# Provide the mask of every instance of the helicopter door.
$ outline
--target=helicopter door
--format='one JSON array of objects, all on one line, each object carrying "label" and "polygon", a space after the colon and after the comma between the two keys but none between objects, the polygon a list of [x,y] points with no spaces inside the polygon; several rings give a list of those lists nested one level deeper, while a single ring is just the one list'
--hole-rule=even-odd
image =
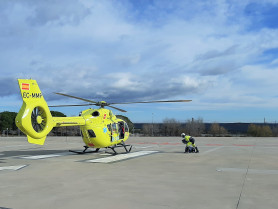
[{"label": "helicopter door", "polygon": [[111,131],[111,140],[112,142],[118,140],[119,139],[118,124],[116,123],[112,123],[111,126],[112,126]]},{"label": "helicopter door", "polygon": [[125,127],[124,122],[119,122],[118,125],[119,130],[118,128],[119,131],[119,139],[124,139],[125,133]]},{"label": "helicopter door", "polygon": [[112,132],[113,134],[112,129],[112,124],[108,124],[107,127],[109,131],[110,135],[110,140],[112,143]]}]

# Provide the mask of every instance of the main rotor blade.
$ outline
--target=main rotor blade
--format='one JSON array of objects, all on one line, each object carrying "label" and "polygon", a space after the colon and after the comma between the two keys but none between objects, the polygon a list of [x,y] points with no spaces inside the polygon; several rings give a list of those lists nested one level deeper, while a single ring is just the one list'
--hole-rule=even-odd
[{"label": "main rotor blade", "polygon": [[111,104],[129,104],[144,103],[163,103],[178,102],[190,102],[193,100],[166,100],[164,101],[152,101],[138,102],[133,102],[119,103],[108,103]]},{"label": "main rotor blade", "polygon": [[124,110],[110,105],[107,105],[108,107],[113,108],[119,111],[124,112],[128,112]]},{"label": "main rotor blade", "polygon": [[95,104],[77,104],[75,105],[51,105],[48,107],[64,107],[77,106],[90,106]]},{"label": "main rotor blade", "polygon": [[53,92],[56,94],[68,97],[73,98],[84,101],[91,103],[98,103],[92,100],[85,99],[83,98],[70,95],[61,93],[59,93]]}]

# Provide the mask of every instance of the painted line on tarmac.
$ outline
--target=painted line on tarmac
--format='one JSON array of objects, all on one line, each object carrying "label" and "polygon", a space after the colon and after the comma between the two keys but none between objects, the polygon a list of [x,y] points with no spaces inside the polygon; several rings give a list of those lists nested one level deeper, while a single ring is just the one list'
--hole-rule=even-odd
[{"label": "painted line on tarmac", "polygon": [[30,156],[20,157],[18,157],[22,159],[35,160],[44,159],[49,158],[58,157],[70,155],[74,155],[71,153],[57,153],[55,154],[39,155]]},{"label": "painted line on tarmac", "polygon": [[0,167],[0,171],[10,170],[15,171],[19,170],[27,166],[28,165],[18,165],[16,166],[12,166]]},{"label": "painted line on tarmac", "polygon": [[207,153],[213,152],[219,149],[224,148],[222,147],[215,147],[215,148],[199,153],[202,155],[209,154]]},{"label": "painted line on tarmac", "polygon": [[233,146],[237,146],[250,147],[256,146],[256,145],[242,144],[233,144]]},{"label": "painted line on tarmac", "polygon": [[[216,144],[205,144],[197,147],[226,147],[226,148],[231,147],[256,147],[259,145],[249,144],[229,144],[227,145],[215,143]],[[175,145],[183,145],[183,143],[175,142],[144,142],[140,142],[138,143],[134,143],[132,144],[143,145]],[[260,148],[261,147],[269,148],[268,147],[274,148],[278,148],[278,145],[265,145],[261,146],[260,144]]]},{"label": "painted line on tarmac", "polygon": [[[264,170],[252,169],[248,169],[248,174],[273,174],[278,175],[278,170]],[[247,172],[247,169],[237,168],[217,168],[216,171],[221,172],[232,172],[241,173],[243,174]]]},{"label": "painted line on tarmac", "polygon": [[183,143],[176,142],[178,143],[174,142],[158,142],[160,143],[156,142],[137,142],[139,143],[134,143],[132,144],[145,145],[149,145],[147,144],[156,145],[182,145]]},{"label": "painted line on tarmac", "polygon": [[134,146],[135,149],[143,149],[152,148],[156,148],[159,146]]},{"label": "painted line on tarmac", "polygon": [[83,161],[83,162],[96,163],[111,163],[120,161],[129,159],[151,154],[158,153],[158,151],[138,151],[140,152],[136,152],[124,154],[120,154],[113,156],[102,158],[95,159]]},{"label": "painted line on tarmac", "polygon": [[113,154],[105,153],[103,153],[99,155],[103,156],[111,156]]},{"label": "painted line on tarmac", "polygon": [[36,145],[32,145],[28,144],[26,145],[13,145],[5,146],[1,146],[0,149],[10,148],[19,147],[27,147],[25,146],[29,147],[27,146],[32,147],[36,147]]}]

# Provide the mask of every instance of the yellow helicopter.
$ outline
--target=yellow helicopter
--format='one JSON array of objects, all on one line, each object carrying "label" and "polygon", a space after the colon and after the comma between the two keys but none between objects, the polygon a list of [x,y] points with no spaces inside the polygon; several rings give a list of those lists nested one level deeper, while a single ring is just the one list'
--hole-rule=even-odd
[{"label": "yellow helicopter", "polygon": [[[100,148],[110,148],[113,152],[113,154],[117,154],[115,147],[124,147],[126,153],[131,151],[132,146],[125,143],[129,136],[129,129],[127,123],[123,120],[116,117],[111,110],[104,108],[107,106],[122,112],[127,112],[124,110],[110,105],[119,104],[150,103],[169,102],[189,102],[192,100],[178,100],[160,101],[138,102],[116,103],[108,103],[104,101],[99,102],[61,93],[54,93],[56,94],[88,102],[87,104],[75,105],[66,105],[48,106],[40,90],[36,80],[28,79],[18,79],[19,86],[23,102],[22,106],[16,117],[15,121],[18,128],[27,135],[28,141],[30,143],[42,145],[44,144],[47,134],[55,127],[74,126],[80,126],[82,138],[85,144],[83,151],[71,151],[80,154],[84,154],[90,152],[98,152]],[[87,106],[89,105],[95,105],[101,107],[98,109],[88,109],[83,111],[76,117],[52,117],[49,107],[81,106]],[[87,151],[88,148],[95,148],[95,151]]]}]

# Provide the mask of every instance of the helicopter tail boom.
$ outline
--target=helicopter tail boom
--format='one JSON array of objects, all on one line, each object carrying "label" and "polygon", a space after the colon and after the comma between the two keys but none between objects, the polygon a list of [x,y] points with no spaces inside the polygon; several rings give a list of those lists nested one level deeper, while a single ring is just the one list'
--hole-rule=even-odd
[{"label": "helicopter tail boom", "polygon": [[86,124],[85,119],[82,117],[53,117],[54,127],[58,127],[73,126],[82,126]]}]

